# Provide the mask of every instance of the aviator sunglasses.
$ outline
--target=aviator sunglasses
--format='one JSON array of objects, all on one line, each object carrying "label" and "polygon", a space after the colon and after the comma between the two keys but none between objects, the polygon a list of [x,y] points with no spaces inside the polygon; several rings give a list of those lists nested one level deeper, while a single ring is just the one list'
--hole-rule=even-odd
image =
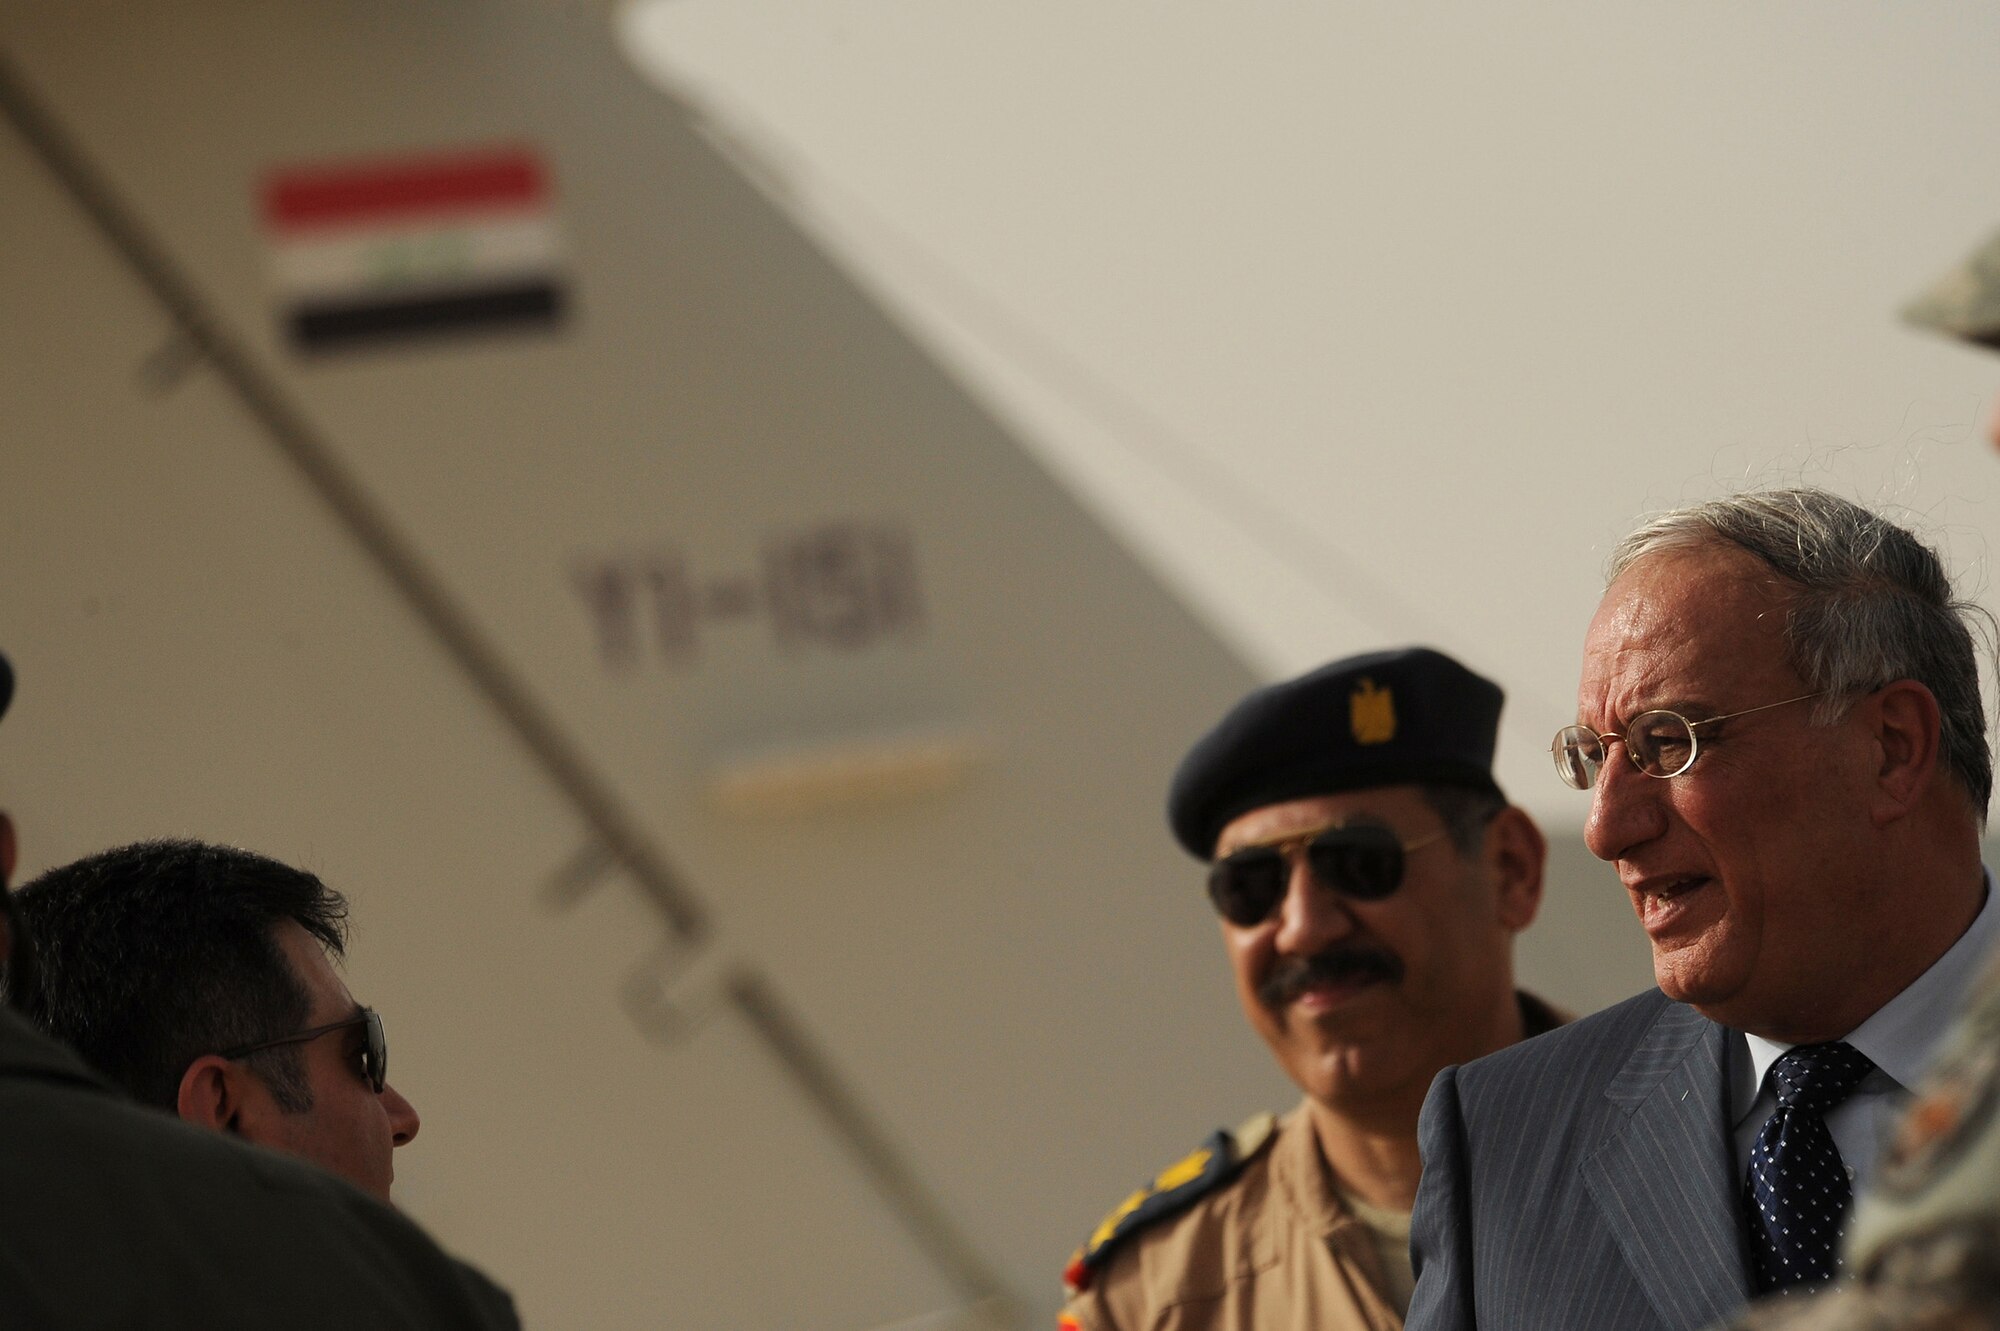
[{"label": "aviator sunglasses", "polygon": [[306,1043],[331,1033],[359,1026],[365,1028],[365,1038],[362,1051],[363,1074],[375,1093],[379,1095],[385,1090],[387,1057],[386,1039],[380,1015],[371,1008],[363,1007],[350,1018],[297,1032],[286,1036],[220,1051],[220,1057],[235,1060],[256,1052],[291,1044]]},{"label": "aviator sunglasses", "polygon": [[1208,893],[1218,913],[1231,923],[1244,928],[1266,921],[1285,896],[1291,873],[1291,851],[1300,847],[1316,880],[1353,900],[1378,901],[1394,893],[1403,881],[1406,855],[1445,838],[1444,829],[1407,844],[1387,827],[1369,823],[1319,828],[1280,840],[1241,849],[1213,863],[1208,874]]}]

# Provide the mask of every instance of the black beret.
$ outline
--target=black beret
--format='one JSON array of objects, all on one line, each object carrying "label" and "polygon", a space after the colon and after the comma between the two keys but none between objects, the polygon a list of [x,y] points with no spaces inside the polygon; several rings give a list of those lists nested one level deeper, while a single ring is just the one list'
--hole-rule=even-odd
[{"label": "black beret", "polygon": [[1349,657],[1251,693],[1194,745],[1175,772],[1168,798],[1168,820],[1179,843],[1199,859],[1210,859],[1222,828],[1242,814],[1267,805],[1354,789],[1405,783],[1454,785],[1499,794],[1490,770],[1504,691],[1449,657],[1429,648],[1410,648]]}]

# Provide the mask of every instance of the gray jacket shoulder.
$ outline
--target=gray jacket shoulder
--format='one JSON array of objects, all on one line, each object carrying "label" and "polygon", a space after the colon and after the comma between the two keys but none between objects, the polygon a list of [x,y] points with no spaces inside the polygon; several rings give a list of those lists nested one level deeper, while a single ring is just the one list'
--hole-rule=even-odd
[{"label": "gray jacket shoulder", "polygon": [[1496,1098],[1515,1099],[1543,1087],[1563,1088],[1564,1096],[1574,1096],[1578,1087],[1608,1080],[1619,1072],[1633,1051],[1663,1017],[1693,1013],[1655,989],[1456,1068],[1454,1076],[1459,1098],[1468,1108]]}]

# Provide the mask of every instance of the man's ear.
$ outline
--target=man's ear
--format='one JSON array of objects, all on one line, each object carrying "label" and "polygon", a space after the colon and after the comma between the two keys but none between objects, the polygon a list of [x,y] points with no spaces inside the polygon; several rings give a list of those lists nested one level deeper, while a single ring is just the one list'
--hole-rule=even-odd
[{"label": "man's ear", "polygon": [[212,1130],[234,1134],[241,1133],[240,1120],[244,1111],[242,1077],[248,1074],[241,1066],[213,1053],[195,1059],[184,1072],[179,1087],[176,1107],[178,1115],[183,1121]]},{"label": "man's ear", "polygon": [[1941,759],[1941,711],[1931,690],[1915,680],[1905,679],[1890,683],[1856,706],[1868,709],[1877,764],[1875,775],[1877,797],[1873,811],[1875,824],[1881,827],[1909,813],[1930,790]]},{"label": "man's ear", "polygon": [[1547,854],[1547,841],[1535,822],[1522,810],[1511,805],[1500,812],[1488,826],[1484,855],[1495,885],[1498,922],[1510,932],[1517,933],[1531,925],[1540,905]]}]

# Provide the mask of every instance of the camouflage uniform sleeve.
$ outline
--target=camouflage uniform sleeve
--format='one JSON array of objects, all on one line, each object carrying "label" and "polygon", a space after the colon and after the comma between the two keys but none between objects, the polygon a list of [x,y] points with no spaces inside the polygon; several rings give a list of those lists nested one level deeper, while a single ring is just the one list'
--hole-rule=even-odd
[{"label": "camouflage uniform sleeve", "polygon": [[1905,1239],[1865,1281],[1841,1284],[1815,1296],[1766,1299],[1729,1324],[1729,1331],[2000,1331],[2000,1225],[1988,1224],[1983,1234],[1971,1232],[1962,1222],[1920,1239]]}]

